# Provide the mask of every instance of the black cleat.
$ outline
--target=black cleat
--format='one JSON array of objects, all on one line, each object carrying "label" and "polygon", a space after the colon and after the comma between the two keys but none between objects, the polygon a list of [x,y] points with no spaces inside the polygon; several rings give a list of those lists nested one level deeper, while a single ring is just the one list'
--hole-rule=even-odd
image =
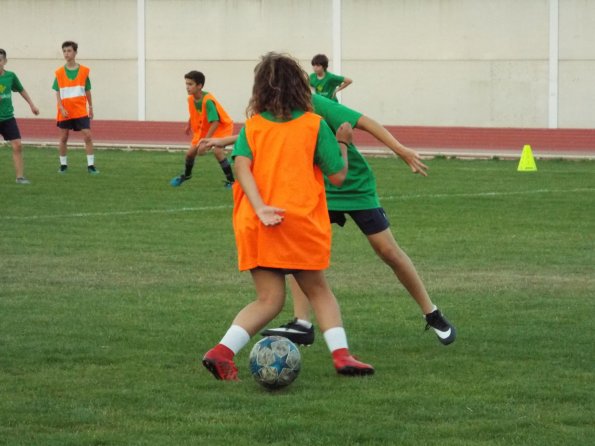
[{"label": "black cleat", "polygon": [[314,343],[315,336],[314,331],[314,326],[307,328],[297,322],[297,319],[293,319],[292,321],[277,328],[267,329],[263,330],[260,334],[263,336],[282,336],[299,345],[310,345]]},{"label": "black cleat", "polygon": [[456,330],[454,326],[443,316],[440,310],[436,309],[436,310],[429,314],[425,315],[426,325],[425,329],[428,330],[429,328],[433,329],[440,342],[444,345],[448,345],[455,341],[456,337]]}]

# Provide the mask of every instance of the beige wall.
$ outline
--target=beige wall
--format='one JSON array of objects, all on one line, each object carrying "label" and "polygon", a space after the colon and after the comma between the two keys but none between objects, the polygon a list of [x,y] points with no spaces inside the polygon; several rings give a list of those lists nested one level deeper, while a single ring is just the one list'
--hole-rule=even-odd
[{"label": "beige wall", "polygon": [[[343,94],[343,102],[389,125],[482,126],[491,127],[548,127],[549,104],[549,0],[342,0],[342,73],[355,81]],[[253,68],[260,55],[270,50],[289,52],[299,59],[309,72],[309,59],[319,51],[333,56],[332,0],[145,0],[146,22],[146,120],[186,120],[184,73],[195,68],[207,74],[206,89],[215,94],[236,121],[242,121],[250,92]],[[60,43],[70,38],[80,43],[78,61],[91,67],[95,111],[98,119],[136,119],[138,115],[137,60],[137,0],[0,0],[3,24],[0,33],[0,46],[8,51],[9,63],[6,68],[17,73],[45,118],[54,117],[55,100],[51,90],[53,72],[62,62]],[[561,128],[594,128],[595,120],[595,0],[559,0],[559,42],[558,123]],[[18,96],[14,101],[17,117],[31,116],[27,106]]]}]

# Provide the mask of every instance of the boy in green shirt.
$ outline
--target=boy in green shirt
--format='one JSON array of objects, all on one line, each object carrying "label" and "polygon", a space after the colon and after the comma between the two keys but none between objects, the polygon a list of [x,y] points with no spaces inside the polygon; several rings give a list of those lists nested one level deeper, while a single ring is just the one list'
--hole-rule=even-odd
[{"label": "boy in green shirt", "polygon": [[[389,227],[390,223],[383,209],[380,205],[374,173],[355,145],[348,144],[348,174],[341,188],[335,187],[326,180],[325,185],[330,221],[342,227],[346,222],[346,215],[350,216],[368,240],[375,252],[390,268],[418,305],[426,322],[426,329],[432,328],[440,342],[445,346],[456,340],[456,330],[432,302],[411,260],[397,243]],[[346,121],[354,128],[366,131],[388,147],[410,167],[412,172],[426,176],[427,166],[422,163],[417,152],[404,146],[393,137],[384,127],[374,120],[341,104],[313,95],[314,113],[320,114],[334,132]],[[310,307],[296,283],[292,278],[290,282],[294,303],[294,320],[283,326],[263,331],[263,335],[275,335],[284,336],[299,344],[310,345],[314,340],[314,331],[310,320]]]},{"label": "boy in green shirt", "polygon": [[24,165],[22,151],[21,135],[14,115],[14,109],[12,101],[12,92],[19,92],[29,105],[33,114],[38,115],[39,111],[23,87],[16,74],[4,69],[7,62],[6,51],[0,48],[0,133],[6,141],[10,141],[13,152],[13,160],[16,173],[16,184],[28,184],[31,182],[24,177]]},{"label": "boy in green shirt", "polygon": [[309,77],[310,85],[316,95],[320,95],[336,102],[338,102],[336,95],[338,92],[344,89],[352,83],[352,80],[346,77],[334,74],[328,71],[327,70],[329,61],[327,56],[322,54],[318,54],[312,58],[311,62],[314,72]]},{"label": "boy in green shirt", "polygon": [[[325,179],[325,185],[330,221],[344,227],[347,214],[351,217],[366,237],[376,253],[390,268],[418,305],[426,322],[426,329],[432,328],[440,342],[445,346],[456,340],[456,329],[432,302],[416,269],[409,257],[398,245],[390,229],[390,224],[384,210],[380,206],[375,177],[369,165],[354,144],[349,144],[347,150],[349,166],[347,176],[341,187],[335,187]],[[427,176],[427,167],[421,160],[417,152],[404,146],[398,141],[378,122],[358,112],[318,95],[313,95],[312,99],[315,113],[321,115],[334,133],[345,121],[355,128],[366,131],[388,147],[408,165],[412,172]],[[314,332],[310,317],[310,305],[292,277],[290,281],[293,298],[295,319],[280,327],[265,330],[261,333],[267,336],[276,335],[286,337],[298,344],[308,345],[314,343]],[[233,143],[238,136],[204,142],[213,145],[224,145]]]}]

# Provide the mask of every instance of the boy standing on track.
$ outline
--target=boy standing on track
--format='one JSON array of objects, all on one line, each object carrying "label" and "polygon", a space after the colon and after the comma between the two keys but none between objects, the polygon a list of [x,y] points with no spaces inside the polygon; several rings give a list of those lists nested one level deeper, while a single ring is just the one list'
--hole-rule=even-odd
[{"label": "boy standing on track", "polygon": [[57,109],[57,125],[60,129],[59,150],[60,166],[58,173],[66,174],[68,168],[67,155],[67,144],[70,130],[82,132],[87,156],[87,169],[89,174],[95,175],[100,173],[95,166],[93,145],[90,127],[90,121],[93,117],[93,110],[91,90],[91,82],[89,76],[90,69],[75,62],[79,44],[73,41],[65,41],[62,45],[62,51],[66,64],[56,70],[52,89],[56,91]]},{"label": "boy standing on track", "polygon": [[343,76],[337,75],[327,71],[329,61],[327,56],[322,54],[318,54],[312,58],[311,62],[314,73],[311,73],[309,77],[311,87],[316,95],[320,95],[336,102],[338,102],[336,94],[347,87],[352,83],[351,79]]},{"label": "boy standing on track", "polygon": [[24,175],[24,165],[22,151],[21,135],[14,115],[14,110],[12,100],[12,91],[19,92],[29,105],[33,114],[38,115],[39,111],[23,87],[15,73],[5,70],[4,68],[7,62],[6,51],[0,48],[0,133],[6,141],[10,141],[13,153],[13,159],[16,175],[16,184],[28,184],[31,182]]}]

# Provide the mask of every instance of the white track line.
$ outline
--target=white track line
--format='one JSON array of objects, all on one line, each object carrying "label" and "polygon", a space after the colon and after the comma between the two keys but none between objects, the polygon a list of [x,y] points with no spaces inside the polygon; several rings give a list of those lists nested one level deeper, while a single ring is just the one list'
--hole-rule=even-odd
[{"label": "white track line", "polygon": [[[104,217],[151,214],[162,214],[192,212],[214,211],[228,209],[232,209],[233,205],[228,205],[197,207],[186,207],[170,209],[137,210],[129,211],[99,212],[74,213],[70,214],[40,215],[14,216],[0,216],[0,220],[28,220],[45,219],[68,218]],[[595,192],[595,188],[577,188],[573,189],[541,189],[525,191],[503,192],[453,193],[455,194],[423,194],[391,196],[384,196],[380,197],[380,201],[445,198],[456,198],[460,197],[469,198],[477,198],[522,195],[542,194],[553,193],[566,193]]]}]

